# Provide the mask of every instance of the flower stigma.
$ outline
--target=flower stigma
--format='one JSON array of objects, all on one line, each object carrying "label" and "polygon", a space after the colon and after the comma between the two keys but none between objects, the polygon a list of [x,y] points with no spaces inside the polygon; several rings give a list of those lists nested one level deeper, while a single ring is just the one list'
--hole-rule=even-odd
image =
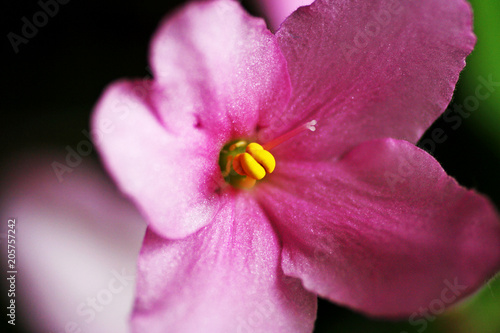
[{"label": "flower stigma", "polygon": [[315,119],[305,124],[294,129],[263,145],[242,139],[232,140],[222,148],[219,157],[219,164],[224,178],[226,182],[238,188],[250,189],[253,188],[258,180],[262,180],[267,174],[271,174],[275,170],[276,164],[275,157],[268,151],[284,142],[307,130],[315,131],[317,122]]}]

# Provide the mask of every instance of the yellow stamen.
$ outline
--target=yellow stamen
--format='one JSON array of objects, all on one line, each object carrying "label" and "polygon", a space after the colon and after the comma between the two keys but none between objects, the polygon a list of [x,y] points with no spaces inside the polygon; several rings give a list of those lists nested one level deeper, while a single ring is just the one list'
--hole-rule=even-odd
[{"label": "yellow stamen", "polygon": [[228,156],[227,162],[224,171],[223,170],[222,175],[223,177],[227,177],[230,174],[231,170],[231,165],[233,162],[233,156]]},{"label": "yellow stamen", "polygon": [[233,141],[224,146],[219,155],[219,165],[221,169],[222,175],[226,181],[236,187],[250,189],[255,185],[257,180],[263,179],[267,174],[271,174],[275,170],[276,164],[275,157],[268,151],[307,130],[315,131],[316,120],[312,120],[273,140],[263,145],[253,142],[248,145],[248,141],[240,140]]},{"label": "yellow stamen", "polygon": [[238,148],[242,147],[247,144],[246,141],[241,140],[233,144],[229,147],[229,151],[233,151]]},{"label": "yellow stamen", "polygon": [[260,145],[256,143],[250,143],[246,148],[246,152],[250,154],[260,165],[264,167],[268,174],[274,171],[276,164],[274,156]]},{"label": "yellow stamen", "polygon": [[237,154],[232,161],[233,170],[240,175],[245,176],[247,175],[243,169],[241,164],[241,160],[242,154]]},{"label": "yellow stamen", "polygon": [[276,164],[274,157],[270,152],[264,150],[262,146],[256,143],[250,143],[246,148],[246,152],[236,155],[232,160],[232,166],[234,171],[240,175],[249,177],[260,181],[267,173],[271,173],[274,171]]},{"label": "yellow stamen", "polygon": [[266,174],[266,172],[263,166],[262,166],[257,162],[253,156],[248,153],[242,153],[240,159],[241,165],[246,175],[257,180],[261,180]]}]

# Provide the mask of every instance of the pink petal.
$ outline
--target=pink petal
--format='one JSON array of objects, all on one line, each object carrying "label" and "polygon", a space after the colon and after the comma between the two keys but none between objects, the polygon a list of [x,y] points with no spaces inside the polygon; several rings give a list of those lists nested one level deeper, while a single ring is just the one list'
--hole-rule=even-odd
[{"label": "pink petal", "polygon": [[33,153],[19,156],[10,161],[10,170],[4,173],[0,197],[0,210],[3,223],[0,232],[4,238],[0,240],[7,256],[7,220],[16,217],[16,262],[17,266],[16,289],[16,327],[22,326],[32,332],[129,333],[128,318],[133,301],[134,283],[137,256],[146,227],[137,210],[121,194],[89,157],[81,159],[79,165],[73,168],[66,166],[71,172],[64,174],[63,182],[59,182],[51,166],[54,162],[66,164],[64,155]]},{"label": "pink petal", "polygon": [[262,8],[265,17],[267,17],[271,27],[273,30],[277,30],[280,25],[284,20],[288,16],[299,7],[311,4],[314,0],[255,0]]},{"label": "pink petal", "polygon": [[257,126],[267,126],[273,115],[282,113],[290,95],[290,81],[286,67],[286,61],[279,48],[276,37],[267,29],[264,21],[260,18],[255,18],[246,13],[237,1],[214,0],[202,2],[192,2],[164,21],[155,35],[151,47],[151,61],[155,78],[162,89],[158,103],[160,116],[168,126],[182,127],[186,125],[178,120],[179,114],[188,114],[198,121],[198,126],[209,129],[223,142],[239,136],[253,135]]},{"label": "pink petal", "polygon": [[443,112],[450,100],[460,72],[465,64],[464,58],[472,51],[475,40],[472,30],[471,11],[469,6],[464,0],[427,0],[401,1],[385,0],[363,1],[319,0],[308,7],[300,8],[285,21],[277,34],[281,48],[287,60],[293,88],[293,95],[286,113],[261,134],[262,142],[271,139],[276,131],[283,132],[308,120],[317,119],[318,129],[315,134],[293,142],[297,158],[312,160],[337,156],[364,141],[387,137],[402,139],[415,143],[434,120]]},{"label": "pink petal", "polygon": [[316,314],[316,296],[304,290],[298,279],[283,276],[280,266],[280,243],[272,227],[259,206],[248,196],[242,195],[235,199],[230,196],[224,198],[224,203],[214,223],[184,239],[174,241],[162,239],[149,229],[140,255],[136,302],[132,322],[135,332],[305,332],[311,332]]},{"label": "pink petal", "polygon": [[119,82],[110,86],[103,95],[95,110],[93,121],[94,142],[99,149],[104,163],[122,191],[131,197],[148,220],[152,228],[166,237],[181,238],[194,232],[212,221],[219,208],[219,197],[216,192],[222,180],[217,160],[220,147],[207,132],[199,130],[173,132],[164,128],[155,116],[154,109],[145,95],[149,94],[150,83],[145,82]]},{"label": "pink petal", "polygon": [[462,188],[442,170],[441,166],[431,156],[406,141],[385,139],[364,143],[347,154],[340,161],[327,163],[282,163],[271,181],[259,186],[259,199],[270,219],[276,222],[284,245],[282,266],[285,274],[302,278],[305,288],[338,303],[343,304],[371,315],[388,316],[408,315],[420,308],[437,309],[442,305],[448,305],[472,293],[500,269],[500,221],[494,208],[487,199],[473,191]]}]

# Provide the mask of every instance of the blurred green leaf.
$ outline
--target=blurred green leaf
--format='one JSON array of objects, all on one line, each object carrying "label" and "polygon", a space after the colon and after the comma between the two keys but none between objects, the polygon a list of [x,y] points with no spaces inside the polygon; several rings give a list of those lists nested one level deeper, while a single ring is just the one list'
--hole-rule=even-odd
[{"label": "blurred green leaf", "polygon": [[[467,64],[466,69],[462,74],[459,89],[459,94],[465,98],[456,102],[460,103],[463,102],[467,96],[475,96],[477,87],[481,84],[479,77],[487,78],[491,76],[494,82],[500,82],[500,1],[496,0],[470,0],[474,11],[474,30],[478,39],[474,52],[467,59]],[[500,147],[500,110],[500,86],[497,86],[488,98],[481,100],[479,108],[470,119],[472,125],[479,135],[485,136],[486,139],[491,140]]]}]

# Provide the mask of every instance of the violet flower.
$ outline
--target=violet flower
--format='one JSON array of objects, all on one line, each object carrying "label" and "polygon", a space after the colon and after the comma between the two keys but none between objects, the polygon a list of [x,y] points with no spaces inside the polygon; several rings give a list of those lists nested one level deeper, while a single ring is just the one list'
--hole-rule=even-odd
[{"label": "violet flower", "polygon": [[[109,86],[95,109],[93,124],[104,163],[123,191],[130,196],[150,223],[139,258],[137,291],[132,323],[135,332],[311,332],[314,324],[318,295],[372,316],[405,317],[443,297],[445,306],[464,298],[486,282],[500,267],[500,223],[495,209],[485,197],[460,186],[444,172],[435,158],[413,145],[448,105],[460,72],[475,42],[469,5],[462,0],[364,1],[319,0],[294,12],[274,35],[267,29],[263,20],[249,16],[236,1],[215,0],[188,4],[166,19],[153,38],[150,60],[155,80],[120,81]],[[251,141],[262,145],[245,147]]]}]

